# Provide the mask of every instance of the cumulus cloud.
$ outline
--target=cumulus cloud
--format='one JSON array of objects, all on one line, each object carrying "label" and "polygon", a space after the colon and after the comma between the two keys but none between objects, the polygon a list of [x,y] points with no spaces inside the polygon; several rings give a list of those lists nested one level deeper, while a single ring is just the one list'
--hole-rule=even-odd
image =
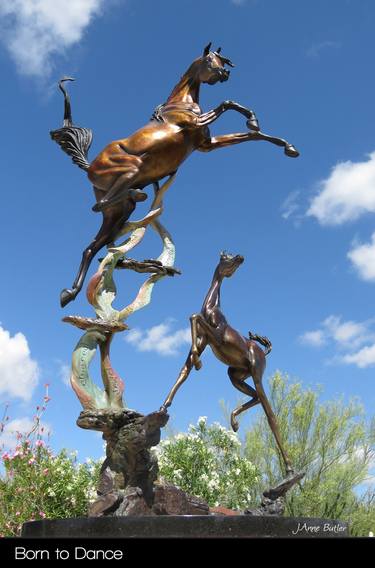
[{"label": "cumulus cloud", "polygon": [[375,341],[374,320],[368,320],[363,322],[347,321],[343,321],[340,316],[332,315],[324,320],[318,329],[312,331],[308,331],[299,337],[301,343],[314,347],[321,347],[329,344],[333,344],[337,352],[332,361],[347,364],[354,364],[361,369],[369,366],[375,364]]},{"label": "cumulus cloud", "polygon": [[125,336],[125,340],[129,343],[135,346],[138,350],[143,352],[148,351],[153,351],[163,356],[169,356],[178,354],[179,348],[186,344],[191,343],[191,333],[190,328],[185,328],[174,331],[172,329],[172,320],[167,321],[146,330],[134,329],[129,331]]},{"label": "cumulus cloud", "polygon": [[347,321],[342,321],[341,316],[330,315],[323,321],[318,329],[306,332],[300,336],[300,340],[304,343],[313,346],[321,346],[327,344],[328,340],[333,340],[338,346],[346,348],[350,345],[355,348],[366,342],[370,339],[375,339],[375,335],[370,329],[373,320],[363,322]]},{"label": "cumulus cloud", "polygon": [[[32,431],[35,426],[35,422],[28,417],[21,417],[23,418],[18,418],[6,423],[6,424],[0,438],[1,445],[5,448],[10,449],[14,448],[19,442],[17,439],[17,434],[21,434],[23,435],[28,434]],[[39,430],[41,436],[48,436],[51,430],[49,424],[40,421],[39,427],[44,431]]]},{"label": "cumulus cloud", "polygon": [[19,73],[30,76],[40,76],[48,74],[52,68],[52,58],[56,55],[60,55],[81,40],[85,31],[95,16],[99,15],[105,3],[104,0],[0,0],[0,37],[7,50],[17,66]]},{"label": "cumulus cloud", "polygon": [[375,231],[371,237],[370,242],[361,244],[354,245],[347,255],[362,280],[375,282]]},{"label": "cumulus cloud", "polygon": [[306,214],[314,217],[323,225],[339,225],[349,221],[354,221],[364,214],[375,212],[375,152],[372,152],[365,161],[359,162],[348,161],[337,164],[332,170],[329,176],[319,183],[320,189],[319,193],[314,197]]},{"label": "cumulus cloud", "polygon": [[304,334],[299,337],[300,341],[305,344],[308,345],[315,347],[319,347],[325,344],[326,342],[325,334],[324,334],[323,330],[317,329],[319,330],[309,331],[305,332]]},{"label": "cumulus cloud", "polygon": [[343,362],[350,364],[354,364],[360,368],[365,368],[369,366],[375,365],[375,344],[364,347],[355,353],[346,355],[342,357]]},{"label": "cumulus cloud", "polygon": [[11,397],[15,397],[20,398],[26,401],[30,400],[34,389],[38,383],[39,371],[37,362],[31,358],[30,351],[26,337],[21,332],[17,333],[12,337],[9,332],[0,326],[0,394],[5,394]]},{"label": "cumulus cloud", "polygon": [[310,58],[317,58],[324,51],[332,49],[337,49],[341,47],[341,43],[340,43],[336,41],[335,41],[328,40],[324,41],[312,44],[306,52],[306,55]]}]

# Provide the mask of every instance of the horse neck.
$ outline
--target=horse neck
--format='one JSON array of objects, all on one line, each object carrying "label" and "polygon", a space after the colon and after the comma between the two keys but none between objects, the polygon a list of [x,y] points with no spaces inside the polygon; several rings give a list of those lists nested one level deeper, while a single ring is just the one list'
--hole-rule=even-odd
[{"label": "horse neck", "polygon": [[190,104],[194,103],[199,104],[199,100],[200,82],[196,77],[197,62],[194,62],[189,68],[174,88],[171,93],[165,104],[173,103],[177,103],[181,102]]},{"label": "horse neck", "polygon": [[216,307],[220,308],[220,291],[223,278],[220,274],[217,267],[214,274],[211,285],[204,301],[202,311],[207,309],[211,309]]}]

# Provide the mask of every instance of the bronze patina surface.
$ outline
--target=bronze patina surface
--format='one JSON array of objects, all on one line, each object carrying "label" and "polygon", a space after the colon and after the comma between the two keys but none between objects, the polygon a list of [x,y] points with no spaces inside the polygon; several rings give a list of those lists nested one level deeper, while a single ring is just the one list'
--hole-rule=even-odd
[{"label": "bronze patina surface", "polygon": [[[230,73],[226,67],[234,67],[233,63],[221,54],[221,49],[212,52],[210,43],[183,75],[165,102],[157,107],[148,123],[130,136],[109,143],[90,164],[87,156],[92,140],[92,130],[73,126],[69,96],[64,87],[64,82],[73,78],[64,78],[59,85],[64,94],[65,106],[63,127],[51,132],[51,136],[81,169],[86,171],[93,186],[96,202],[92,210],[103,213],[103,221],[98,233],[84,251],[78,272],[71,289],[64,289],[61,294],[61,306],[65,305],[75,298],[81,289],[88,269],[93,258],[103,247],[115,241],[126,221],[135,209],[137,202],[147,199],[147,195],[142,190],[150,184],[156,184],[165,177],[173,175],[194,150],[206,152],[244,142],[263,140],[284,148],[285,155],[296,158],[299,154],[294,146],[283,139],[261,132],[255,113],[250,109],[236,102],[227,100],[208,112],[203,112],[199,104],[200,85],[204,83],[211,85],[228,80]],[[208,127],[229,109],[244,115],[249,131],[212,137]]]},{"label": "bronze patina surface", "polygon": [[[205,348],[209,345],[216,357],[228,367],[228,375],[234,387],[251,399],[234,409],[231,414],[231,424],[234,431],[238,430],[239,425],[236,417],[243,412],[258,404],[262,405],[264,411],[285,465],[286,473],[291,476],[294,474],[290,459],[286,452],[282,442],[276,418],[262,385],[262,379],[266,364],[266,355],[271,351],[272,345],[269,339],[250,332],[248,339],[230,326],[221,309],[220,300],[221,286],[224,278],[231,277],[245,259],[239,255],[234,256],[227,253],[221,253],[219,262],[214,272],[212,282],[205,299],[200,313],[193,314],[190,319],[192,340],[191,348],[185,363],[175,383],[163,404],[161,409],[166,409],[170,406],[177,391],[189,375],[194,366],[198,371],[202,366],[200,358]],[[255,389],[245,382],[250,377],[254,380]],[[265,352],[258,344],[265,346]]]}]

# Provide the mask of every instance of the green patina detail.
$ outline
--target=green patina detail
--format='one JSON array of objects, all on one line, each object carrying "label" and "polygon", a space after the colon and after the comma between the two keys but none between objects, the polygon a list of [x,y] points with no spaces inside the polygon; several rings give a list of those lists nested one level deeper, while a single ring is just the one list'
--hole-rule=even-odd
[{"label": "green patina detail", "polygon": [[95,408],[110,408],[109,404],[107,394],[98,387],[92,380],[89,374],[89,366],[97,350],[98,343],[105,341],[105,337],[103,333],[95,330],[90,330],[83,335],[77,344],[73,353],[72,362],[72,372],[73,378],[76,382],[78,387],[84,391],[87,396],[91,399],[92,403]]},{"label": "green patina detail", "polygon": [[[162,212],[162,196],[174,180],[173,176],[164,184],[156,194],[149,212],[143,220],[126,223],[119,236],[130,233],[129,237],[118,246],[110,249],[102,261],[98,271],[100,278],[95,290],[95,296],[92,302],[97,318],[107,323],[123,322],[134,312],[146,306],[150,303],[155,283],[164,278],[166,274],[154,274],[148,277],[139,290],[137,295],[131,304],[120,310],[116,310],[112,305],[116,297],[117,291],[113,276],[116,265],[119,260],[125,259],[128,252],[141,242],[149,225],[159,234],[163,244],[163,250],[157,260],[167,267],[173,267],[175,258],[175,248],[171,235],[157,219]],[[93,327],[84,334],[76,346],[73,354],[72,365],[72,380],[78,387],[81,394],[80,400],[83,406],[100,409],[105,408],[119,408],[123,407],[119,380],[112,368],[105,368],[102,361],[101,372],[106,391],[100,390],[90,377],[89,370],[90,365],[99,345],[111,339],[112,332],[104,332],[98,328]]]}]

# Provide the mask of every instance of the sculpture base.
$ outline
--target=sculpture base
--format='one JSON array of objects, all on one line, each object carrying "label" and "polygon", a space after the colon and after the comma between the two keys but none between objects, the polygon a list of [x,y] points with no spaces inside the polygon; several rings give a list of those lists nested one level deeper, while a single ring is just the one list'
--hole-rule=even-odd
[{"label": "sculpture base", "polygon": [[22,537],[36,538],[40,537],[111,538],[244,538],[281,537],[285,538],[312,537],[324,538],[349,536],[347,523],[335,520],[308,518],[298,518],[269,516],[253,517],[245,515],[222,516],[218,515],[199,515],[189,516],[185,515],[175,516],[162,516],[78,518],[35,521],[24,523],[22,530]]}]

